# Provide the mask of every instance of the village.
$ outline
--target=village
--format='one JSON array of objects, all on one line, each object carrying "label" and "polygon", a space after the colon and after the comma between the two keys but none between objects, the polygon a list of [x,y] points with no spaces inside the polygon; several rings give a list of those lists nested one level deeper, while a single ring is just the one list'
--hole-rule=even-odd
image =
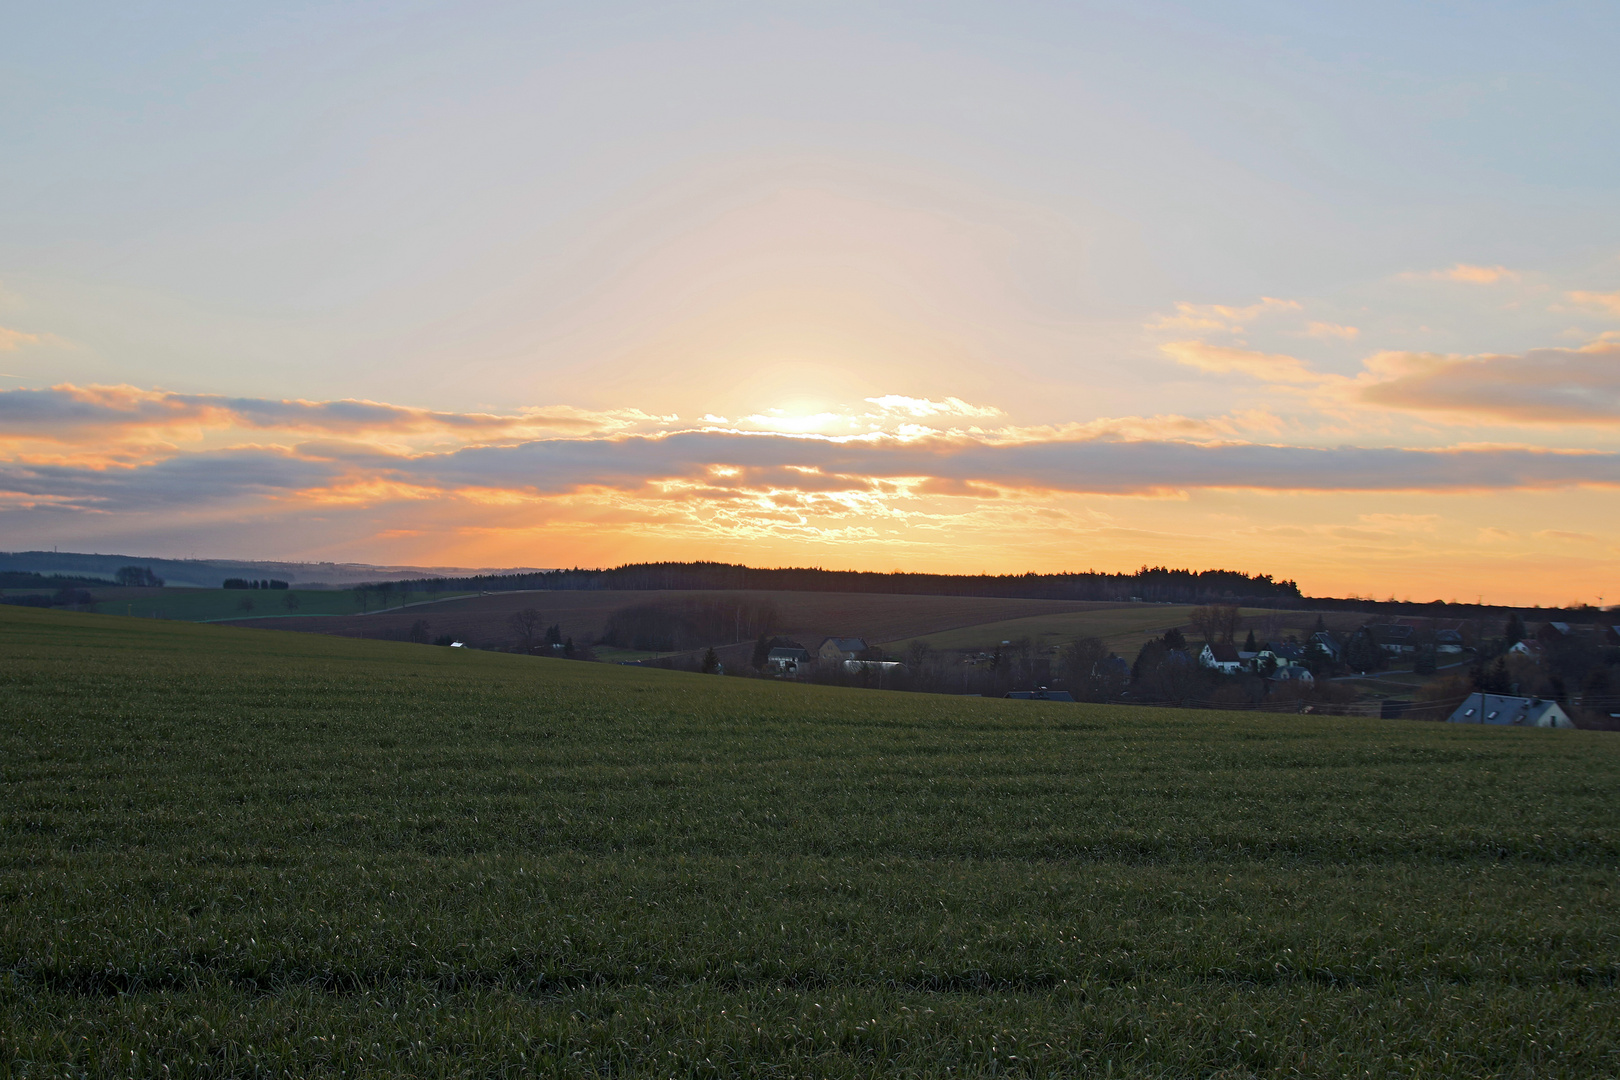
[{"label": "village", "polygon": [[1530,630],[1515,613],[1496,634],[1486,633],[1476,620],[1400,617],[1335,631],[1319,617],[1314,630],[1267,639],[1250,629],[1238,642],[1236,609],[1196,609],[1192,620],[1206,639],[1195,646],[1178,627],[1142,644],[1132,662],[1092,637],[1042,648],[1026,639],[954,655],[914,642],[899,656],[856,635],[824,637],[813,650],[796,641],[762,638],[755,651],[753,669],[765,677],[900,690],[916,690],[1049,701],[1106,701],[1208,708],[1250,708],[1524,726],[1620,728],[1620,625],[1548,621]]}]

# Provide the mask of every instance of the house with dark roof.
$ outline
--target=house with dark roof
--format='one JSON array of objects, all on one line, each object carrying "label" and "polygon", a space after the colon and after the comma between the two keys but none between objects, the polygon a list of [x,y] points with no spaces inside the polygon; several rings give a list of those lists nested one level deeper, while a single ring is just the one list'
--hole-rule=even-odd
[{"label": "house with dark roof", "polygon": [[1449,717],[1447,722],[1550,728],[1575,728],[1573,722],[1556,702],[1538,698],[1488,694],[1476,692],[1470,695]]},{"label": "house with dark roof", "polygon": [[810,653],[801,646],[793,645],[773,648],[768,653],[764,668],[766,673],[790,678],[797,677],[808,673],[813,661]]},{"label": "house with dark roof", "polygon": [[1415,646],[1412,640],[1414,629],[1410,626],[1391,624],[1373,624],[1366,628],[1379,648],[1385,652],[1397,656],[1415,651]]},{"label": "house with dark roof", "polygon": [[1308,644],[1320,647],[1330,660],[1336,663],[1342,658],[1343,650],[1343,642],[1330,631],[1322,630],[1312,634]]},{"label": "house with dark roof", "polygon": [[1219,671],[1224,674],[1235,674],[1241,671],[1244,665],[1243,661],[1234,645],[1228,641],[1216,644],[1205,644],[1198,657],[1200,665],[1208,669]]},{"label": "house with dark roof", "polygon": [[818,648],[817,654],[820,659],[831,662],[857,659],[869,647],[863,639],[856,637],[827,637]]},{"label": "house with dark roof", "polygon": [[1283,663],[1271,674],[1270,679],[1279,682],[1293,682],[1308,685],[1314,684],[1315,678],[1308,668],[1298,664],[1290,663]]}]

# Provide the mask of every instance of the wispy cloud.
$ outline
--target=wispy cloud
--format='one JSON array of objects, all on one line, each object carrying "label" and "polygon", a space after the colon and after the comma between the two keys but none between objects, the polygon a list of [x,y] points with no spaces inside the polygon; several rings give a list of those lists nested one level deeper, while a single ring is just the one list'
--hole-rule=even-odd
[{"label": "wispy cloud", "polygon": [[1215,374],[1240,374],[1269,383],[1318,384],[1330,377],[1311,370],[1298,358],[1284,354],[1270,354],[1247,349],[1212,344],[1204,341],[1189,340],[1166,343],[1160,347],[1163,352],[1182,365]]},{"label": "wispy cloud", "polygon": [[13,351],[26,346],[41,343],[45,338],[41,335],[28,333],[0,326],[0,351]]},{"label": "wispy cloud", "polygon": [[38,390],[23,389],[0,392],[0,439],[21,437],[70,442],[91,431],[101,436],[172,433],[175,429],[280,431],[309,434],[376,435],[454,434],[466,437],[530,437],[540,432],[618,430],[658,418],[633,410],[594,413],[568,408],[524,410],[514,414],[461,413],[405,407],[364,400],[305,401],[181,394],[126,386],[60,386]]},{"label": "wispy cloud", "polygon": [[1567,294],[1570,300],[1578,304],[1599,309],[1615,315],[1620,315],[1620,292],[1603,293],[1587,291],[1572,291]]},{"label": "wispy cloud", "polygon": [[1424,278],[1432,280],[1446,280],[1460,283],[1486,285],[1506,281],[1518,281],[1520,274],[1501,265],[1489,266],[1468,264],[1460,262],[1449,268],[1425,273],[1406,274],[1401,276],[1411,279]]},{"label": "wispy cloud", "polygon": [[1268,297],[1262,297],[1259,302],[1242,307],[1216,304],[1204,305],[1181,302],[1175,304],[1175,314],[1158,318],[1149,324],[1149,329],[1243,331],[1245,324],[1263,316],[1300,310],[1301,306],[1298,301]]},{"label": "wispy cloud", "polygon": [[990,418],[1004,415],[999,408],[973,405],[955,397],[949,397],[937,402],[927,398],[917,398],[891,394],[880,397],[865,398],[865,401],[886,412],[901,413],[915,418],[938,417]]},{"label": "wispy cloud", "polygon": [[1326,322],[1312,321],[1307,324],[1305,334],[1313,338],[1326,339],[1332,338],[1347,341],[1355,340],[1361,334],[1357,327]]}]

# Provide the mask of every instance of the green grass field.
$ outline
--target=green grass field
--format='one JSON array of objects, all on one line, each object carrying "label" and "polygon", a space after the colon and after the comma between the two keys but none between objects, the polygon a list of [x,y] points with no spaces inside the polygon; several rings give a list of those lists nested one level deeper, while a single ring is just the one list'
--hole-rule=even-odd
[{"label": "green grass field", "polygon": [[[216,621],[251,618],[322,615],[355,615],[361,613],[361,606],[352,590],[262,590],[167,588],[94,590],[96,612],[108,614],[187,621]],[[409,598],[415,611],[421,601],[428,599],[427,594],[412,594]],[[395,592],[388,600],[388,607],[397,607],[401,601],[401,594]],[[367,603],[373,612],[381,605],[374,595]],[[438,594],[439,600],[471,594],[461,593]],[[290,595],[296,603],[296,608],[288,607],[286,601]],[[253,606],[244,610],[243,602]]]},{"label": "green grass field", "polygon": [[0,1076],[727,1076],[1580,1077],[1620,1075],[1619,742],[1613,734],[943,698],[741,680],[310,635],[0,607]]}]

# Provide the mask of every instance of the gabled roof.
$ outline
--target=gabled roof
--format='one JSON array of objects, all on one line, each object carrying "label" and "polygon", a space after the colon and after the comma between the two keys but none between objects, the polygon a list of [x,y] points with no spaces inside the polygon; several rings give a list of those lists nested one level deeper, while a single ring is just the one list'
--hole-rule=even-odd
[{"label": "gabled roof", "polygon": [[771,649],[768,654],[768,659],[775,660],[781,660],[785,659],[796,660],[808,659],[810,655],[802,646],[785,646]]},{"label": "gabled roof", "polygon": [[1498,725],[1563,727],[1573,725],[1556,702],[1538,698],[1488,694],[1477,692],[1470,695],[1449,718],[1450,723],[1476,723]]},{"label": "gabled roof", "polygon": [[856,637],[829,637],[823,641],[821,647],[824,648],[828,643],[832,643],[834,647],[840,651],[849,652],[860,652],[867,648],[867,644],[863,639]]},{"label": "gabled roof", "polygon": [[1241,662],[1238,651],[1232,643],[1222,642],[1223,643],[1205,645],[1215,663],[1237,663]]}]

